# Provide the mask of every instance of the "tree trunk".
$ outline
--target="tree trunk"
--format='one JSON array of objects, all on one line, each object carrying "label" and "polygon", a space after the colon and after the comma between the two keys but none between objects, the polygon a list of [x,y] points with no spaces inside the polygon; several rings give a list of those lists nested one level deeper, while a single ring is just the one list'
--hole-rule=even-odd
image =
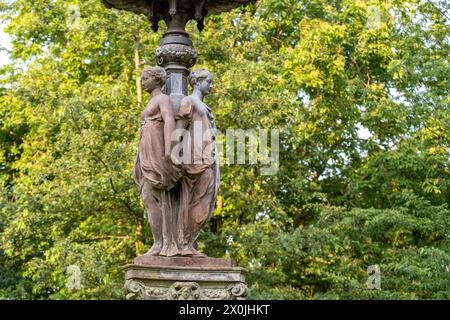
[{"label": "tree trunk", "polygon": [[139,108],[142,104],[142,95],[141,74],[141,70],[140,49],[140,44],[139,29],[137,29],[134,34],[134,48],[135,58],[134,56],[135,64],[136,82],[137,96],[138,106]]}]

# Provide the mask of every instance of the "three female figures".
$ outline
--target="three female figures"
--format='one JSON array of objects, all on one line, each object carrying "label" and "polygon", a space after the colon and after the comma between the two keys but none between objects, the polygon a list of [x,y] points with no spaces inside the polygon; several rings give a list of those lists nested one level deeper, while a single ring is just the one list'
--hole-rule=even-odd
[{"label": "three female figures", "polygon": [[143,88],[151,94],[151,100],[142,115],[139,149],[134,168],[134,177],[148,212],[154,239],[154,243],[147,255],[173,256],[205,256],[196,250],[195,243],[201,229],[212,215],[215,205],[219,182],[219,167],[217,159],[215,143],[216,128],[211,110],[202,100],[211,90],[213,77],[207,70],[194,70],[189,77],[189,81],[193,88],[193,94],[182,99],[179,111],[175,113],[169,97],[161,92],[168,76],[162,67],[151,67],[144,70],[142,77]]}]

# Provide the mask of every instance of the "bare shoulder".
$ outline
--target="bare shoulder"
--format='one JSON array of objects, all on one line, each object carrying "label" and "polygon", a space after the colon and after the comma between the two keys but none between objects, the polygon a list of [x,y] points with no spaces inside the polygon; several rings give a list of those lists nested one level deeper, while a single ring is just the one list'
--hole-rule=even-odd
[{"label": "bare shoulder", "polygon": [[182,105],[190,105],[194,103],[194,102],[191,96],[186,96],[182,99],[181,104]]},{"label": "bare shoulder", "polygon": [[164,94],[161,94],[157,96],[156,95],[155,100],[157,100],[159,102],[165,103],[170,102],[170,97],[168,95]]},{"label": "bare shoulder", "polygon": [[169,95],[161,94],[154,98],[155,100],[155,104],[161,106],[159,107],[164,108],[172,105],[171,102]]},{"label": "bare shoulder", "polygon": [[181,115],[186,115],[191,113],[194,104],[192,98],[189,96],[187,96],[182,99],[178,113]]}]

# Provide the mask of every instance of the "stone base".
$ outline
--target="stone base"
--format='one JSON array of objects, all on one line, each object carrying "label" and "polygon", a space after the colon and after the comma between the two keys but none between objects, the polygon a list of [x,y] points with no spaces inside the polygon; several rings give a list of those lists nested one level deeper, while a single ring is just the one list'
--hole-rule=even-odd
[{"label": "stone base", "polygon": [[136,258],[133,264],[125,265],[126,276],[125,291],[127,300],[244,300],[247,293],[247,287],[245,283],[245,275],[246,270],[235,266],[231,260],[211,258],[185,257],[156,257],[144,255]]}]

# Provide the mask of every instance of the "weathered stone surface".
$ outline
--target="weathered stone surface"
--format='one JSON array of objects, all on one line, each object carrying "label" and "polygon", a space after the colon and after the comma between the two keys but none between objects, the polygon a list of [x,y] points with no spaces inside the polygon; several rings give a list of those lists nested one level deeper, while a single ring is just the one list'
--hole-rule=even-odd
[{"label": "weathered stone surface", "polygon": [[163,19],[170,29],[173,21],[182,18],[185,24],[189,20],[196,20],[199,31],[203,31],[205,17],[209,15],[227,11],[246,4],[255,2],[255,0],[174,0],[102,0],[106,7],[119,9],[134,12],[134,13],[146,15],[151,23],[152,29],[156,32],[159,27],[158,22]]},{"label": "weathered stone surface", "polygon": [[[126,274],[126,282],[124,287],[127,299],[132,300],[240,300],[245,299],[247,292],[247,287],[245,283],[245,269],[236,267],[221,267],[219,263],[234,265],[230,260],[217,261],[222,259],[203,258],[210,261],[213,266],[207,266],[202,263],[198,263],[199,258],[176,258],[154,257],[148,259],[139,257],[137,262],[142,263],[142,259],[153,265],[143,264],[134,264],[125,266]],[[184,261],[186,266],[175,266],[172,264],[191,259],[191,262]],[[167,266],[159,266],[155,264],[163,264]]]},{"label": "weathered stone surface", "polygon": [[134,264],[140,266],[163,267],[198,267],[196,268],[205,267],[210,269],[219,268],[231,268],[235,267],[234,261],[226,259],[213,258],[207,257],[166,257],[157,256],[143,255],[134,259]]},{"label": "weathered stone surface", "polygon": [[[139,14],[148,14],[149,6],[153,1],[143,0],[101,0],[108,8],[113,8],[130,11]],[[256,0],[206,0],[205,6],[207,7],[208,14],[216,14],[221,12],[225,12],[245,4],[250,3],[254,3]],[[189,10],[192,6],[193,1],[189,0],[176,0],[177,10]],[[160,0],[156,0],[155,3],[156,7],[155,10],[155,14],[159,11],[164,9],[169,10],[169,1]]]},{"label": "weathered stone surface", "polygon": [[[156,61],[159,66],[163,66],[169,63],[175,63],[189,67],[189,68],[195,65],[198,57],[196,50],[191,46],[186,45],[181,43],[168,43],[158,47],[156,51]],[[176,40],[180,40],[179,36]]]}]

